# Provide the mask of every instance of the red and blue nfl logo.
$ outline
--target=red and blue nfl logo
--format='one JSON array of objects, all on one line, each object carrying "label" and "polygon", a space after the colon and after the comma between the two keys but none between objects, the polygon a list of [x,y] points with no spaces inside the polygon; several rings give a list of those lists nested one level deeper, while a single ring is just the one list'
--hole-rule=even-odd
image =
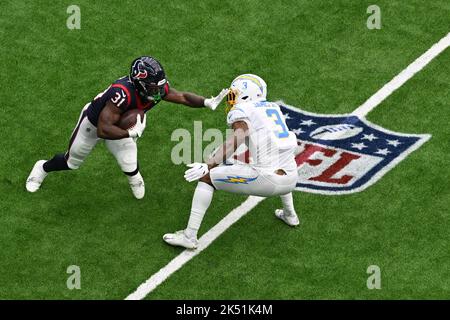
[{"label": "red and blue nfl logo", "polygon": [[299,148],[296,158],[298,168],[299,178],[296,190],[324,194],[346,194],[362,191],[377,181],[391,169],[429,139],[432,135],[424,134],[406,134],[390,131],[352,114],[342,115],[325,115],[312,113],[278,102],[286,120],[288,126],[297,136]]}]

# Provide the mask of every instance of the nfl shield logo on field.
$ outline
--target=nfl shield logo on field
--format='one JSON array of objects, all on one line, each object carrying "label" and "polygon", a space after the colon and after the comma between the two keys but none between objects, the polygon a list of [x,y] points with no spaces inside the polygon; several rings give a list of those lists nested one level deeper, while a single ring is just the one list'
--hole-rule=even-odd
[{"label": "nfl shield logo on field", "polygon": [[299,178],[296,189],[302,191],[325,194],[345,194],[361,191],[374,183],[412,152],[417,149],[432,136],[430,135],[405,134],[390,131],[352,114],[342,115],[326,115],[310,113],[288,105],[278,102],[286,120],[289,129],[296,134],[299,146],[296,158],[298,168]]}]

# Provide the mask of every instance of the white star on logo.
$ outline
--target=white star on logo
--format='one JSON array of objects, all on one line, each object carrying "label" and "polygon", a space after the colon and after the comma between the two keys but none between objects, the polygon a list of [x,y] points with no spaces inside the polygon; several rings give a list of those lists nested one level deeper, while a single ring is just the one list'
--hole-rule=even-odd
[{"label": "white star on logo", "polygon": [[378,149],[375,153],[375,154],[386,155],[390,153],[392,153],[386,148],[384,149]]},{"label": "white star on logo", "polygon": [[368,135],[364,134],[362,138],[360,139],[363,140],[367,140],[372,141],[376,139],[378,139],[378,137],[376,137],[376,136],[372,134]]},{"label": "white star on logo", "polygon": [[355,149],[361,150],[365,148],[367,148],[367,146],[363,143],[352,143],[351,146],[353,148],[357,148]]},{"label": "white star on logo", "polygon": [[301,125],[305,125],[309,127],[310,126],[316,124],[316,123],[311,120],[306,120],[308,121],[302,120],[303,121],[299,124]]},{"label": "white star on logo", "polygon": [[289,113],[288,113],[284,114],[284,116],[285,120],[292,119],[289,115]]},{"label": "white star on logo", "polygon": [[304,131],[300,128],[292,130],[296,135],[298,135],[305,132],[306,131]]},{"label": "white star on logo", "polygon": [[396,147],[401,144],[398,140],[388,140],[387,138],[386,142],[387,140],[388,145],[392,145],[392,146]]}]

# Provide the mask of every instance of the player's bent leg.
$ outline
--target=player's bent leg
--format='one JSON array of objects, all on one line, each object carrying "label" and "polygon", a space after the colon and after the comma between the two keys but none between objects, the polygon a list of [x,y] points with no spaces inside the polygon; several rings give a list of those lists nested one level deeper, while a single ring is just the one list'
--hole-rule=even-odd
[{"label": "player's bent leg", "polygon": [[[201,178],[197,185],[193,198],[190,215],[187,227],[186,229],[173,233],[166,234],[163,236],[163,240],[170,245],[179,246],[191,249],[195,249],[197,246],[197,242],[198,232],[205,214],[211,203],[215,188],[219,185],[221,190],[233,192],[233,190],[228,188],[226,182],[230,182],[231,185],[240,183],[245,184],[246,182],[255,180],[257,178],[249,178],[249,180],[245,180],[244,176],[254,176],[258,174],[249,166],[241,167],[233,166],[235,170],[222,166],[211,169],[210,173]],[[240,188],[237,192],[246,193],[251,192],[251,190],[246,192]],[[223,180],[223,184],[219,183]],[[236,177],[232,175],[237,175]]]},{"label": "player's bent leg", "polygon": [[[75,129],[70,141],[68,150],[65,155],[65,159],[67,163],[67,167],[72,170],[78,169],[96,145],[99,140],[100,140],[97,135],[97,129],[88,119],[85,111],[79,126]],[[55,167],[51,171],[57,171]]]},{"label": "player's bent leg", "polygon": [[163,240],[167,243],[174,246],[180,246],[191,249],[195,249],[198,243],[197,238],[200,227],[205,214],[211,203],[214,191],[214,187],[203,181],[199,181],[195,190],[192,202],[191,210],[187,228],[178,232],[166,234],[163,236]]},{"label": "player's bent leg", "polygon": [[192,202],[190,215],[187,227],[185,231],[186,236],[190,238],[197,238],[198,231],[201,225],[204,216],[211,203],[213,196],[214,192],[214,188],[210,185],[204,182],[199,181],[195,190]]},{"label": "player's bent leg", "polygon": [[98,140],[96,133],[96,128],[89,121],[86,116],[85,107],[82,111],[78,122],[72,134],[69,145],[69,148],[65,155],[63,154],[58,154],[48,161],[42,160],[36,162],[30,174],[27,179],[26,188],[29,192],[36,192],[39,188],[49,172],[77,169],[94,147]]},{"label": "player's bent leg", "polygon": [[279,195],[282,201],[283,209],[279,209],[275,210],[275,216],[283,221],[288,225],[293,227],[298,226],[300,222],[294,207],[293,198],[292,192],[295,188],[298,178],[297,172],[294,171],[284,175],[277,175],[270,178],[277,186],[275,193]]},{"label": "player's bent leg", "polygon": [[286,173],[284,170],[278,170],[271,173],[259,174],[257,170],[247,165],[220,166],[212,169],[210,173],[213,184],[218,190],[224,190],[229,192],[268,197],[280,195],[283,203],[283,209],[277,209],[275,212],[276,217],[280,219],[290,226],[295,226],[299,225],[299,220],[294,208],[292,193],[291,191],[295,189],[298,177],[296,171]]},{"label": "player's bent leg", "polygon": [[109,151],[113,154],[117,161],[121,169],[127,177],[131,190],[133,194],[136,199],[142,199],[145,195],[145,185],[143,177],[140,173],[137,158],[137,145],[133,138],[126,138],[125,139],[115,140],[105,140],[105,143]]},{"label": "player's bent leg", "polygon": [[275,185],[274,185],[251,166],[244,164],[236,164],[234,165],[222,165],[211,169],[210,174],[212,185],[218,190],[223,190],[228,192],[266,197],[271,196],[275,190]]}]

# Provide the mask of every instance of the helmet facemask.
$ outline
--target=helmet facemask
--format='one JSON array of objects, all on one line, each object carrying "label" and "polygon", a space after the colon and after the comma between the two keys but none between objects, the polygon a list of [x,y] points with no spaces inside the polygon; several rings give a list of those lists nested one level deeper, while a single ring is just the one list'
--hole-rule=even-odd
[{"label": "helmet facemask", "polygon": [[162,82],[161,80],[160,83],[163,82],[163,83],[159,85],[154,83],[149,83],[145,81],[139,80],[141,81],[137,81],[139,85],[140,89],[139,92],[141,96],[149,101],[160,102],[164,93],[165,89],[164,88],[166,83],[165,78]]},{"label": "helmet facemask", "polygon": [[242,96],[242,94],[239,89],[235,88],[230,88],[228,93],[226,103],[227,105],[225,110],[227,114],[234,106],[236,104],[240,102],[246,102],[249,97],[247,96],[249,95]]},{"label": "helmet facemask", "polygon": [[226,99],[226,105],[225,112],[227,113],[233,108],[236,103],[237,97],[239,93],[238,94],[238,90],[230,88]]}]

